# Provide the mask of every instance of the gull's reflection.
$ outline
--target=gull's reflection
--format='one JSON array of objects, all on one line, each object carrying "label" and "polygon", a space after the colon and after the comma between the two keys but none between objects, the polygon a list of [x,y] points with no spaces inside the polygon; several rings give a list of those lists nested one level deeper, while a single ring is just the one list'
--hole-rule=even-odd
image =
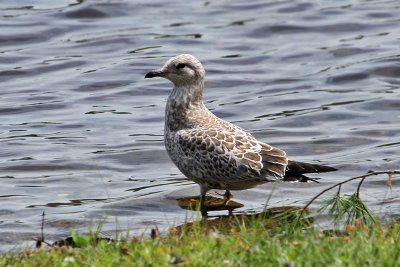
[{"label": "gull's reflection", "polygon": [[[232,216],[235,209],[245,206],[241,203],[231,200],[229,202],[225,203],[224,199],[216,197],[210,196],[206,196],[205,198],[203,210],[200,210],[203,217],[208,217],[208,211],[221,211],[225,210],[228,211],[228,216]],[[272,217],[281,215],[285,214],[296,213],[302,210],[302,208],[293,206],[283,206],[281,207],[275,207],[267,209],[259,213],[243,214],[235,214],[238,216],[256,216],[264,215],[262,216]],[[201,196],[189,196],[178,199],[178,206],[183,209],[192,210],[192,211],[200,209]],[[308,209],[303,213],[308,215]],[[222,216],[212,216],[213,218],[218,217],[224,217]]]},{"label": "gull's reflection", "polygon": [[[303,217],[299,220],[299,215],[303,208],[292,206],[273,207],[257,213],[253,212],[244,214],[232,213],[233,210],[240,207],[243,207],[243,204],[232,201],[225,206],[221,206],[224,200],[214,197],[206,197],[206,203],[210,204],[205,206],[207,211],[229,210],[229,215],[207,216],[202,216],[201,220],[190,222],[174,227],[170,228],[170,233],[178,233],[189,230],[193,230],[196,224],[201,227],[201,229],[227,230],[239,227],[242,225],[257,221],[258,223],[262,223],[265,229],[273,229],[286,223],[298,222],[298,224],[293,224],[299,226],[310,225],[315,219],[311,217]],[[190,210],[195,210],[199,208],[200,202],[200,196],[195,196],[191,197],[186,197],[178,200],[178,205],[182,208]],[[309,214],[309,210],[305,210],[303,214]]]}]

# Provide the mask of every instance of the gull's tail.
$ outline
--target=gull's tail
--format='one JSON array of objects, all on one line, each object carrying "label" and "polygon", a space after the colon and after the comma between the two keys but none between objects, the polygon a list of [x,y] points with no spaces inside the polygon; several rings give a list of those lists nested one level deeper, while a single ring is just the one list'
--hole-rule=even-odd
[{"label": "gull's tail", "polygon": [[315,173],[328,172],[335,171],[338,169],[328,166],[299,162],[289,160],[286,169],[285,176],[282,181],[294,181],[305,182],[312,181],[317,182],[315,178],[310,178],[304,175],[304,174],[311,173]]}]

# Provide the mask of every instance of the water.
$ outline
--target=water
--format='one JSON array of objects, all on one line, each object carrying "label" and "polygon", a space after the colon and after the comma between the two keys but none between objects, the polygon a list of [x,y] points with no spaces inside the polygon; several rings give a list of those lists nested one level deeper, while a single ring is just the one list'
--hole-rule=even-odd
[{"label": "water", "polygon": [[[161,229],[180,223],[194,215],[177,206],[176,198],[198,194],[198,187],[184,178],[169,159],[163,146],[164,106],[171,87],[168,81],[160,79],[145,80],[144,76],[149,70],[160,67],[169,57],[183,53],[193,54],[202,61],[207,71],[204,97],[207,106],[220,117],[244,127],[261,140],[286,150],[291,159],[328,164],[340,168],[338,172],[324,175],[321,184],[280,184],[270,201],[272,206],[292,205],[301,206],[322,189],[339,181],[373,170],[398,169],[400,141],[400,55],[399,44],[400,22],[400,3],[396,1],[266,1],[262,2],[224,1],[82,1],[37,1],[21,0],[0,3],[0,139],[1,145],[0,200],[0,250],[4,251],[40,235],[41,213],[45,211],[45,237],[49,242],[68,236],[70,227],[83,232],[105,219],[103,234],[112,236],[118,231],[142,232],[157,225]],[[380,218],[400,215],[399,178],[394,176],[392,193],[385,185],[385,176],[366,180],[362,189],[362,197]],[[253,189],[234,193],[235,200],[246,205],[237,211],[261,210],[272,186],[264,185]],[[358,184],[354,183],[341,190],[352,192]],[[312,208],[318,208],[319,201]]]}]

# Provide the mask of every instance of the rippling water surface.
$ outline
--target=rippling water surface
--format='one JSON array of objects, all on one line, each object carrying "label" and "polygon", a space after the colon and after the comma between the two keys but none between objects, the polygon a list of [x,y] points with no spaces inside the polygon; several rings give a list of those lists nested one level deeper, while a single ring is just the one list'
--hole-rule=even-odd
[{"label": "rippling water surface", "polygon": [[[183,53],[193,54],[202,61],[207,71],[204,99],[208,107],[219,116],[246,128],[261,140],[284,149],[291,159],[327,164],[340,168],[338,172],[324,175],[321,184],[280,184],[272,197],[271,206],[303,205],[315,194],[338,181],[373,170],[398,169],[400,141],[400,3],[396,1],[246,1],[82,1],[36,1],[23,0],[0,3],[0,140],[1,144],[0,197],[0,250],[4,251],[40,234],[41,213],[45,210],[45,232],[48,242],[68,236],[70,227],[82,232],[105,219],[104,234],[115,235],[115,230],[140,232],[156,225],[163,230],[194,215],[177,206],[176,198],[198,194],[198,187],[183,176],[168,158],[163,145],[164,106],[172,84],[160,79],[144,80],[146,71],[162,66],[169,57]],[[398,216],[400,212],[399,178],[393,180],[393,192],[387,189],[382,177],[365,181],[362,197],[378,216]],[[272,185],[266,185],[235,193],[235,200],[245,204],[238,212],[262,209]],[[351,184],[345,188],[351,193],[357,184]]]}]

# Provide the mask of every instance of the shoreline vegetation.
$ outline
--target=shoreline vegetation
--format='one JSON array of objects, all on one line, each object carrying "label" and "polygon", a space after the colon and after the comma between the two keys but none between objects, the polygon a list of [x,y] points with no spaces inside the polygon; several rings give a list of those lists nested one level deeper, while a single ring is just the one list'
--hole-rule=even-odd
[{"label": "shoreline vegetation", "polygon": [[[362,183],[368,176],[388,174],[387,186],[392,189],[391,180],[393,175],[400,174],[400,171],[387,171],[385,172],[370,172],[364,175],[351,178],[323,191],[311,200],[304,208],[294,207],[269,208],[258,214],[222,216],[211,219],[204,218],[188,222],[180,226],[170,228],[169,234],[162,236],[156,228],[151,230],[149,237],[147,232],[141,236],[121,237],[117,240],[100,238],[101,223],[96,230],[81,236],[71,229],[71,237],[51,244],[45,242],[43,233],[44,215],[43,213],[42,236],[36,240],[36,248],[29,248],[0,255],[0,266],[165,266],[178,264],[182,266],[312,266],[400,266],[400,221],[394,219],[390,225],[381,225],[364,204],[360,198],[359,194]],[[323,230],[313,225],[313,218],[308,209],[309,204],[324,193],[333,188],[338,188],[337,193],[326,199],[319,211],[326,213],[338,230]],[[345,182],[360,179],[357,191],[349,196],[340,194],[340,188]]]}]

